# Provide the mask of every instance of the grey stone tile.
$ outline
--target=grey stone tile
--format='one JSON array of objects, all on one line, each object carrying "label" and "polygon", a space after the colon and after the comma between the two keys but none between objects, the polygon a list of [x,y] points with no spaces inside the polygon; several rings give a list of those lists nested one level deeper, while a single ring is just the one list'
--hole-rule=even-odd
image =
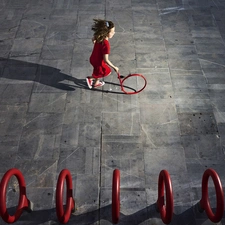
[{"label": "grey stone tile", "polygon": [[198,113],[203,112],[212,113],[213,111],[213,109],[211,101],[208,97],[208,99],[187,99],[177,98],[179,99],[175,99],[175,101],[177,113]]},{"label": "grey stone tile", "polygon": [[99,122],[97,123],[80,123],[79,126],[79,136],[78,145],[81,146],[99,147],[100,145],[101,136],[100,129],[100,124]]},{"label": "grey stone tile", "polygon": [[224,74],[225,70],[223,67],[219,67],[221,68],[204,68],[203,71],[206,78],[208,84],[224,84],[225,82]]},{"label": "grey stone tile", "polygon": [[78,8],[79,2],[79,0],[72,0],[74,1],[68,0],[70,1],[66,0],[62,0],[64,1],[58,0],[53,2],[53,7],[57,9],[74,9]]},{"label": "grey stone tile", "polygon": [[175,105],[174,107],[173,101],[167,101],[169,100],[165,101],[162,101],[161,103],[157,101],[154,103],[149,104],[140,106],[140,112],[141,112],[140,117],[141,119],[140,120],[141,124],[148,124],[154,126],[177,123],[178,120]]},{"label": "grey stone tile", "polygon": [[49,60],[58,60],[62,59],[66,60],[70,58],[71,58],[72,54],[73,45],[71,44],[64,44],[63,46],[55,44],[56,45],[44,45],[42,50],[41,57],[42,59]]},{"label": "grey stone tile", "polygon": [[48,33],[47,34],[45,37],[45,41],[46,45],[64,45],[70,43],[72,44],[75,38],[75,31],[73,30],[71,31],[52,31]]},{"label": "grey stone tile", "polygon": [[[123,157],[125,160],[126,158],[129,159],[135,158],[136,159],[138,154],[142,153],[142,145],[139,143],[129,142],[121,140],[120,142],[116,142],[112,141],[108,142],[103,142],[104,147],[103,145],[104,150],[102,153],[103,160],[108,159],[108,156],[113,157],[113,159],[121,160]],[[129,138],[133,138],[131,135]],[[121,152],[122,154],[122,158],[121,157]]]},{"label": "grey stone tile", "polygon": [[30,157],[36,159],[57,159],[59,154],[59,143],[60,139],[59,136],[55,135],[40,134],[40,130],[39,132],[34,132],[34,133],[27,136],[23,135],[21,139],[19,148],[18,153],[19,157],[24,158],[28,158]]},{"label": "grey stone tile", "polygon": [[77,8],[70,9],[72,8],[66,9],[57,9],[59,8],[55,9],[51,12],[50,17],[50,19],[61,18],[61,19],[72,20],[76,20],[77,16]]},{"label": "grey stone tile", "polygon": [[189,33],[190,32],[190,28],[188,23],[185,21],[179,21],[177,22],[171,21],[167,22],[162,22],[162,27],[163,33],[178,32],[182,31],[181,30],[186,33]]},{"label": "grey stone tile", "polygon": [[99,148],[97,147],[77,147],[71,146],[67,143],[63,143],[63,145],[61,146],[58,164],[58,172],[66,168],[70,171],[72,175],[97,175],[99,172],[99,165],[100,161],[99,154]]},{"label": "grey stone tile", "polygon": [[112,113],[103,113],[102,116],[102,133],[105,134],[111,134],[130,135],[138,135],[140,132],[140,126],[139,122],[140,114],[137,112],[129,112],[131,113],[123,112],[119,112],[120,117],[116,116],[118,114],[114,112]]},{"label": "grey stone tile", "polygon": [[174,46],[169,45],[167,46],[166,46],[169,60],[170,59],[180,59],[184,60],[197,59],[198,57],[195,47],[196,46],[190,45]]},{"label": "grey stone tile", "polygon": [[202,43],[204,44],[196,44],[196,48],[198,53],[200,54],[202,53],[217,54],[225,54],[225,49],[224,45],[219,43],[209,45],[207,44]]},{"label": "grey stone tile", "polygon": [[212,15],[210,14],[208,15],[192,15],[192,21],[191,25],[193,26],[200,27],[216,27],[216,24],[214,19]]},{"label": "grey stone tile", "polygon": [[[76,203],[76,210],[75,215],[80,215],[85,213],[94,211],[98,209],[99,205],[99,178],[98,174],[94,175],[90,174],[79,174],[74,177],[74,196]],[[84,196],[81,199],[80,196]],[[92,217],[88,218],[91,219],[91,218]]]},{"label": "grey stone tile", "polygon": [[201,68],[201,67],[200,63],[198,59],[186,59],[188,60],[175,58],[173,59],[169,58],[168,61],[168,63],[171,69],[190,70],[200,70]]},{"label": "grey stone tile", "polygon": [[48,28],[48,32],[63,32],[68,31],[66,32],[71,31],[69,32],[76,30],[76,20],[65,19],[61,18],[52,18],[54,19],[50,19],[48,24],[49,24]]},{"label": "grey stone tile", "polygon": [[30,1],[26,0],[22,0],[19,4],[17,1],[10,0],[12,1],[7,2],[6,7],[7,8],[23,9],[27,7],[28,6],[28,2]]},{"label": "grey stone tile", "polygon": [[153,51],[150,53],[145,53],[139,54],[141,53],[136,54],[137,63],[137,67],[142,68],[164,68],[168,67],[168,61],[167,56],[165,52],[166,51]]},{"label": "grey stone tile", "polygon": [[224,112],[225,111],[224,108],[225,110],[224,106],[225,107],[224,103],[224,99],[215,99],[217,98],[211,100],[214,111],[220,113],[220,112]]},{"label": "grey stone tile", "polygon": [[7,60],[7,64],[5,65],[3,74],[2,75],[1,83],[14,84],[23,84],[27,83],[31,85],[31,87],[33,83],[32,82],[35,78],[36,73],[37,69],[37,64],[29,63],[23,61],[10,59],[11,60]]},{"label": "grey stone tile", "polygon": [[[8,41],[7,38],[8,40],[7,36],[6,38],[7,39],[0,42],[0,57],[7,58],[8,58],[9,55],[12,47],[13,45],[13,41],[9,39]],[[5,38],[4,36],[3,38]]]},{"label": "grey stone tile", "polygon": [[[4,88],[1,95],[0,100],[1,104],[4,104],[13,105],[17,103],[28,103],[30,98],[31,90],[32,92],[33,83],[27,83],[25,84],[17,84],[1,85],[0,86],[3,86]],[[16,95],[14,94],[17,93]]]},{"label": "grey stone tile", "polygon": [[132,6],[138,6],[143,5],[145,7],[150,7],[155,5],[155,1],[153,0],[148,0],[150,1],[144,0],[131,0]]},{"label": "grey stone tile", "polygon": [[172,85],[161,85],[151,84],[151,80],[149,83],[148,81],[146,88],[142,92],[147,94],[141,98],[140,101],[142,103],[148,104],[150,100],[151,101],[158,101],[156,100],[164,101],[166,99],[172,100],[170,99],[173,98],[174,94],[173,90]]},{"label": "grey stone tile", "polygon": [[[1,120],[0,127],[0,135],[5,138],[1,140],[2,143],[4,139],[8,142],[10,140],[13,142],[17,143],[19,139],[23,126],[25,122],[26,113],[27,109],[27,104],[24,104],[20,103],[22,104],[8,105],[1,104],[0,109],[0,116]],[[11,140],[11,136],[14,140],[15,141]]]},{"label": "grey stone tile", "polygon": [[194,44],[194,39],[193,39],[191,34],[189,33],[183,33],[178,31],[174,32],[166,32],[164,31],[163,33],[164,39],[166,46],[171,45],[187,45]]},{"label": "grey stone tile", "polygon": [[183,153],[183,148],[151,148],[147,147],[144,149],[145,153],[144,157],[145,163],[145,174],[148,175],[159,174],[161,170],[166,169],[170,174],[174,174],[178,173],[175,171],[179,171],[180,173],[184,173],[187,171],[184,154]]},{"label": "grey stone tile", "polygon": [[149,148],[180,148],[181,144],[180,141],[180,137],[177,135],[181,133],[180,132],[179,127],[177,123],[166,123],[168,124],[157,125],[153,127],[152,125],[143,124],[142,126],[143,144],[145,146],[149,146]]},{"label": "grey stone tile", "polygon": [[144,190],[145,184],[145,180],[144,173],[143,175],[144,169],[143,160],[138,162],[138,156],[137,159],[126,159],[122,162],[118,160],[107,160],[105,163],[106,169],[104,166],[102,171],[103,173],[102,187],[111,188],[112,186],[112,179],[113,169],[115,168],[119,168],[120,170],[120,185],[122,191],[122,189],[126,190],[130,189],[137,190]]},{"label": "grey stone tile", "polygon": [[50,112],[53,113],[62,113],[65,105],[66,94],[62,93],[33,93],[30,100],[29,108],[29,112],[41,113],[45,112],[46,113]]},{"label": "grey stone tile", "polygon": [[[14,168],[17,157],[17,154],[18,146],[13,146],[13,143],[6,143],[1,141],[0,143],[1,143],[0,151],[1,151],[0,155],[1,159],[5,159],[1,161],[1,164],[0,173],[3,174],[2,176],[1,174],[1,180],[3,176],[9,169]],[[2,136],[0,136],[1,140],[3,140]],[[7,154],[3,151],[6,151],[7,149]]]},{"label": "grey stone tile", "polygon": [[43,38],[45,35],[47,30],[47,26],[43,24],[38,23],[37,21],[23,20],[22,19],[20,26],[16,35],[16,38],[23,38],[27,39],[32,38]]},{"label": "grey stone tile", "polygon": [[172,8],[177,6],[175,0],[170,0],[166,1],[166,2],[161,0],[157,0],[157,2],[159,9],[164,9],[172,7]]},{"label": "grey stone tile", "polygon": [[55,177],[51,175],[54,174],[56,170],[57,162],[57,161],[50,159],[42,159],[36,160],[19,158],[18,159],[15,164],[15,168],[18,168],[22,173],[24,177],[26,183],[26,187],[51,187],[55,186],[55,182],[54,181]]},{"label": "grey stone tile", "polygon": [[160,17],[157,9],[153,9],[148,7],[142,7],[136,8],[137,7],[133,8],[133,18],[134,26],[136,27],[145,25],[160,24]]},{"label": "grey stone tile", "polygon": [[208,85],[209,90],[209,94],[212,99],[216,99],[218,100],[222,99],[220,100],[224,99],[225,85],[223,84],[212,84]]},{"label": "grey stone tile", "polygon": [[31,4],[29,8],[22,14],[24,20],[33,21],[37,22],[35,23],[39,23],[43,26],[47,26],[49,23],[49,17],[52,11],[51,6],[47,5],[49,4],[53,4],[48,1],[44,2],[45,1],[37,1],[32,3],[33,0],[31,0],[30,3]]},{"label": "grey stone tile", "polygon": [[171,76],[172,83],[176,89],[182,88],[187,89],[201,89],[203,90],[207,88],[206,81],[205,77],[201,74],[198,75],[194,74],[193,75],[189,74],[190,75],[179,75]]},{"label": "grey stone tile", "polygon": [[193,136],[187,135],[181,136],[182,145],[183,145],[185,153],[185,157],[190,159],[193,158],[197,158],[201,160],[205,159],[209,160],[213,160],[220,159],[222,155],[221,145],[220,142],[220,138],[218,134],[214,134],[210,135],[199,135]]},{"label": "grey stone tile", "polygon": [[152,26],[138,26],[134,28],[134,40],[135,38],[137,45],[140,41],[142,42],[144,41],[147,46],[150,43],[157,43],[162,44],[163,42],[162,34],[162,30],[161,26],[154,25]]},{"label": "grey stone tile", "polygon": [[214,115],[215,114],[202,112],[203,113],[180,113],[178,114],[178,118],[180,123],[181,135],[197,135],[218,134],[218,130]]},{"label": "grey stone tile", "polygon": [[182,88],[175,88],[174,91],[174,98],[177,99],[188,99],[186,98],[193,99],[209,99],[209,95],[208,90],[207,88],[184,88],[180,87]]},{"label": "grey stone tile", "polygon": [[[183,10],[185,9],[181,6],[182,3],[179,3],[178,2],[179,6],[175,7],[171,7],[160,10],[160,16],[163,23],[167,23],[170,24],[172,22],[176,23],[177,22],[187,22],[189,21],[191,17],[191,13],[187,10]],[[183,0],[182,2],[184,2]]]},{"label": "grey stone tile", "polygon": [[123,33],[132,32],[133,30],[133,23],[132,12],[130,8],[126,8],[125,10],[123,9],[111,10],[106,12],[106,18],[113,21],[115,25],[115,31],[119,33]]},{"label": "grey stone tile", "polygon": [[195,27],[191,29],[191,31],[193,38],[221,38],[221,35],[219,31],[216,27]]},{"label": "grey stone tile", "polygon": [[[192,187],[201,187],[202,177],[206,169],[210,168],[214,169],[217,173],[220,179],[223,180],[224,178],[223,168],[223,164],[222,160],[218,160],[212,161],[214,160],[208,160],[193,159],[189,160],[186,160],[186,164],[189,178],[190,178],[192,183]],[[211,182],[210,184],[212,185]]]},{"label": "grey stone tile", "polygon": [[[157,39],[156,44],[155,41],[151,41],[153,42],[151,43],[144,41],[136,40],[135,43],[135,48],[136,54],[149,54],[151,52],[161,52],[165,51],[165,45],[163,41],[163,39]],[[166,68],[166,64],[165,67],[158,67],[161,68]],[[156,68],[159,66],[156,66],[152,68]],[[166,55],[162,57],[164,57],[168,56],[165,54]],[[152,69],[150,66],[149,69]],[[150,63],[149,65],[151,65]]]},{"label": "grey stone tile", "polygon": [[43,38],[30,38],[26,39],[22,38],[19,38],[14,40],[14,44],[13,44],[11,52],[11,56],[16,56],[33,55],[40,55],[41,51],[42,51],[43,43]]},{"label": "grey stone tile", "polygon": [[[180,214],[186,210],[190,209],[193,205],[193,198],[191,194],[191,182],[187,173],[188,172],[182,172],[182,173],[174,175],[175,174],[170,174],[170,178],[171,180],[173,193],[174,199],[174,214],[175,214],[179,215]],[[168,171],[169,173],[171,172],[169,171]]]},{"label": "grey stone tile", "polygon": [[224,69],[224,65],[225,63],[224,58],[224,54],[219,54],[215,53],[213,54],[199,54],[199,58],[202,66],[204,70],[210,68],[208,69],[212,68],[216,70],[220,69],[220,70]]},{"label": "grey stone tile", "polygon": [[[58,66],[54,67],[42,65],[38,65],[37,71],[36,73],[35,82],[33,90],[33,93],[56,93],[60,92],[64,93],[67,91],[74,91],[76,85],[82,84],[82,81],[79,80],[74,77],[73,77],[62,72],[63,71],[68,72],[70,69],[71,60],[43,60],[42,62],[45,64],[49,65],[53,65],[54,63]],[[61,65],[62,71],[56,67],[60,67]]]}]

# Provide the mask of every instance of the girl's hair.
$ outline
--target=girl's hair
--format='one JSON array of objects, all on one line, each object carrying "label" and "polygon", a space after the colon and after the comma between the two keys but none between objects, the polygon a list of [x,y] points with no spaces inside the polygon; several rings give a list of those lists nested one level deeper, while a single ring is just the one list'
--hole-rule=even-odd
[{"label": "girl's hair", "polygon": [[94,20],[94,24],[92,25],[92,29],[94,32],[94,39],[99,43],[103,41],[107,36],[109,34],[110,30],[111,29],[115,26],[114,25],[112,21],[103,20],[99,19],[92,19]]}]

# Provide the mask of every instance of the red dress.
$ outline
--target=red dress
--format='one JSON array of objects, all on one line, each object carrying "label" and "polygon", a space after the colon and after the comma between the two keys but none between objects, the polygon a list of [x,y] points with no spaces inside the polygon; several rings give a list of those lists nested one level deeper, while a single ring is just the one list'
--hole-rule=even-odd
[{"label": "red dress", "polygon": [[103,42],[99,43],[95,42],[94,47],[92,53],[90,57],[90,62],[94,68],[93,67],[93,72],[92,77],[95,78],[100,78],[108,76],[111,72],[111,70],[109,66],[105,63],[103,56],[106,54],[110,54],[110,45],[108,40],[104,40]]}]

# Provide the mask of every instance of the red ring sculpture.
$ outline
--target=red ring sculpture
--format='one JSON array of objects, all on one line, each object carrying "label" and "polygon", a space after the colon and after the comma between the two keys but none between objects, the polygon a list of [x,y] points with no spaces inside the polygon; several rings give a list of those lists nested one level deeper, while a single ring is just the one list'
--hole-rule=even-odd
[{"label": "red ring sculpture", "polygon": [[[200,201],[200,206],[206,213],[208,217],[212,222],[217,223],[222,219],[224,211],[224,194],[222,185],[219,177],[215,170],[211,169],[207,169],[204,173],[202,179],[202,197]],[[215,215],[214,213],[213,213],[209,202],[208,193],[208,183],[209,177],[211,177],[214,183],[215,188],[216,192],[217,206]]]},{"label": "red ring sculpture", "polygon": [[[162,170],[159,175],[158,182],[158,194],[157,207],[160,213],[162,221],[166,224],[168,224],[171,222],[173,214],[173,210],[174,206],[173,197],[172,185],[169,173],[165,170]],[[166,206],[164,203],[164,187],[165,185],[166,195]]]},{"label": "red ring sculpture", "polygon": [[[28,199],[26,195],[26,186],[24,178],[22,174],[18,169],[14,168],[12,168],[5,173],[1,181],[0,188],[0,216],[1,214],[3,220],[7,223],[13,223],[17,221],[20,217],[24,209],[25,210],[31,210],[30,206],[31,202]],[[13,175],[14,176],[17,178],[19,184],[19,188],[20,192],[18,205],[16,211],[14,215],[9,215],[6,205],[6,194],[8,183],[10,179]]]},{"label": "red ring sculpture", "polygon": [[116,224],[119,222],[120,212],[120,171],[117,169],[115,169],[113,173],[112,188],[112,221],[115,225]]},{"label": "red ring sculpture", "polygon": [[[62,170],[58,178],[56,192],[56,213],[59,221],[64,224],[68,222],[70,218],[71,212],[75,210],[75,202],[73,198],[72,189],[73,189],[72,180],[71,174],[69,170],[65,169],[63,170]],[[67,191],[66,194],[66,208],[64,212],[63,203],[63,194],[64,184],[64,180],[66,180]]]}]

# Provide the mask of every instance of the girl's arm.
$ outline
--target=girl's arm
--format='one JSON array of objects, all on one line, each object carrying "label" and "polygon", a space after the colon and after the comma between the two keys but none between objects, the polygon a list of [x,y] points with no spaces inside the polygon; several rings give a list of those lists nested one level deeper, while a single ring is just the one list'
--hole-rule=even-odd
[{"label": "girl's arm", "polygon": [[104,61],[118,73],[119,69],[119,68],[115,66],[111,63],[109,59],[109,55],[108,54],[104,54],[103,59],[104,57]]},{"label": "girl's arm", "polygon": [[92,40],[93,44],[96,42],[95,37],[93,35]]}]

